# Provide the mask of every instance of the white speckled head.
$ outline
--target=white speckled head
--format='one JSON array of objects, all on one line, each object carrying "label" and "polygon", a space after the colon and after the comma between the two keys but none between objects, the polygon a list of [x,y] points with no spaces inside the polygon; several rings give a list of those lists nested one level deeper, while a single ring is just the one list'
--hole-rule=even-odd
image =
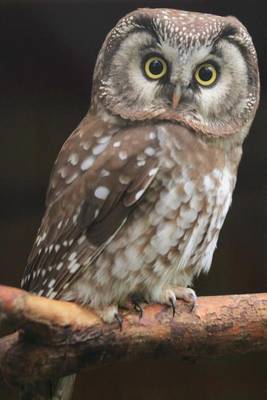
[{"label": "white speckled head", "polygon": [[[250,36],[244,26],[235,18],[168,9],[138,9],[120,20],[107,37],[99,54],[95,70],[92,102],[93,110],[97,110],[100,105],[110,113],[127,120],[142,120],[153,119],[173,121],[184,124],[196,131],[215,137],[224,136],[241,132],[245,136],[253,119],[259,100],[259,79],[256,52]],[[161,57],[167,64],[166,74],[160,79],[149,79],[145,72],[145,62],[152,56]],[[210,64],[216,69],[216,80],[212,85],[206,86],[199,83],[196,78],[196,72],[201,65]]]}]

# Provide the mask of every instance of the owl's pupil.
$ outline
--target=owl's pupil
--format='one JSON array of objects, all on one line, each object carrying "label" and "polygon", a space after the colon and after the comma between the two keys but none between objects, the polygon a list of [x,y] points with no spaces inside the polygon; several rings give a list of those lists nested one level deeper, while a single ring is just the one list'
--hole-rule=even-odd
[{"label": "owl's pupil", "polygon": [[157,60],[153,60],[150,64],[149,69],[151,73],[151,74],[155,75],[159,75],[161,74],[163,70],[163,66],[161,62],[162,61]]},{"label": "owl's pupil", "polygon": [[206,67],[202,67],[199,71],[199,76],[202,81],[206,82],[211,80],[213,76],[213,72],[211,68],[208,66],[204,66]]}]

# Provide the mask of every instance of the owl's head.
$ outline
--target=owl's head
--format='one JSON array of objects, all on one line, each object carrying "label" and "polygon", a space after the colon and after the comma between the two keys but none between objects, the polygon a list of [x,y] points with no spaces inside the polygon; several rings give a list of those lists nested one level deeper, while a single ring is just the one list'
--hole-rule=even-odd
[{"label": "owl's head", "polygon": [[256,110],[259,98],[259,79],[256,53],[250,36],[242,24],[233,17],[223,17],[205,14],[165,9],[139,9],[121,19],[107,37],[99,54],[95,70],[92,102],[93,108],[103,107],[111,113],[124,119],[134,121],[154,120],[159,121],[165,120],[183,124],[206,135],[220,137],[243,131],[247,132]]}]

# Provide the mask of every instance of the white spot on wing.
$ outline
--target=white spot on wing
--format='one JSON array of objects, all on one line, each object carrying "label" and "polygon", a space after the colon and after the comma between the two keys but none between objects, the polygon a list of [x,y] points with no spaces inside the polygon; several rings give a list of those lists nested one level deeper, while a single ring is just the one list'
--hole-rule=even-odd
[{"label": "white spot on wing", "polygon": [[78,154],[77,153],[73,153],[69,156],[68,160],[73,166],[77,165],[79,160]]},{"label": "white spot on wing", "polygon": [[81,164],[81,170],[84,171],[90,168],[93,164],[95,160],[96,159],[92,156],[88,156],[90,157],[85,158],[83,162]]},{"label": "white spot on wing", "polygon": [[104,136],[98,139],[98,143],[105,143],[109,142],[110,138],[110,136]]},{"label": "white spot on wing", "polygon": [[107,143],[102,143],[98,145],[93,148],[92,152],[94,155],[98,155],[102,153],[105,149],[107,147]]},{"label": "white spot on wing", "polygon": [[69,261],[71,261],[75,259],[77,255],[76,251],[75,253],[74,251],[73,254],[72,252],[68,258]]},{"label": "white spot on wing", "polygon": [[77,223],[78,215],[79,214],[75,214],[72,219],[74,224],[76,224]]},{"label": "white spot on wing", "polygon": [[105,200],[110,192],[110,191],[107,187],[103,186],[98,186],[100,187],[97,187],[94,193],[96,198],[103,200]]},{"label": "white spot on wing", "polygon": [[73,274],[74,273],[79,269],[80,265],[79,263],[76,263],[72,264],[68,267],[69,271],[69,272]]},{"label": "white spot on wing", "polygon": [[56,270],[58,270],[59,271],[62,267],[63,266],[63,262],[61,262],[57,265]]},{"label": "white spot on wing", "polygon": [[82,244],[86,239],[86,237],[87,236],[83,235],[78,239],[78,242],[77,240],[78,245]]}]

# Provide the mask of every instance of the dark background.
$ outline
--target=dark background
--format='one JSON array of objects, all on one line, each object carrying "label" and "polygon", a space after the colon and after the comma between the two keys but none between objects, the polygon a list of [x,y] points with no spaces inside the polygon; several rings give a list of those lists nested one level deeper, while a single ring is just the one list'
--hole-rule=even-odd
[{"label": "dark background", "polygon": [[[200,11],[224,15],[234,14],[246,25],[253,38],[259,57],[262,85],[262,93],[260,107],[250,134],[246,141],[233,203],[222,232],[209,276],[200,277],[195,284],[198,295],[259,292],[267,290],[267,151],[267,114],[266,110],[267,40],[266,15],[263,2],[225,1],[82,1],[20,1],[0,1],[0,176],[0,283],[18,286],[44,207],[44,197],[50,171],[61,145],[85,114],[89,106],[92,73],[98,50],[106,35],[120,17],[138,7],[168,7]],[[267,399],[267,381],[266,354],[254,354],[247,356],[210,361],[188,362],[153,360],[101,368],[95,371],[84,371],[79,380],[75,395],[76,400],[90,399],[143,400],[183,399],[214,400],[258,400]],[[18,399],[15,391],[0,388],[0,400]]]}]

